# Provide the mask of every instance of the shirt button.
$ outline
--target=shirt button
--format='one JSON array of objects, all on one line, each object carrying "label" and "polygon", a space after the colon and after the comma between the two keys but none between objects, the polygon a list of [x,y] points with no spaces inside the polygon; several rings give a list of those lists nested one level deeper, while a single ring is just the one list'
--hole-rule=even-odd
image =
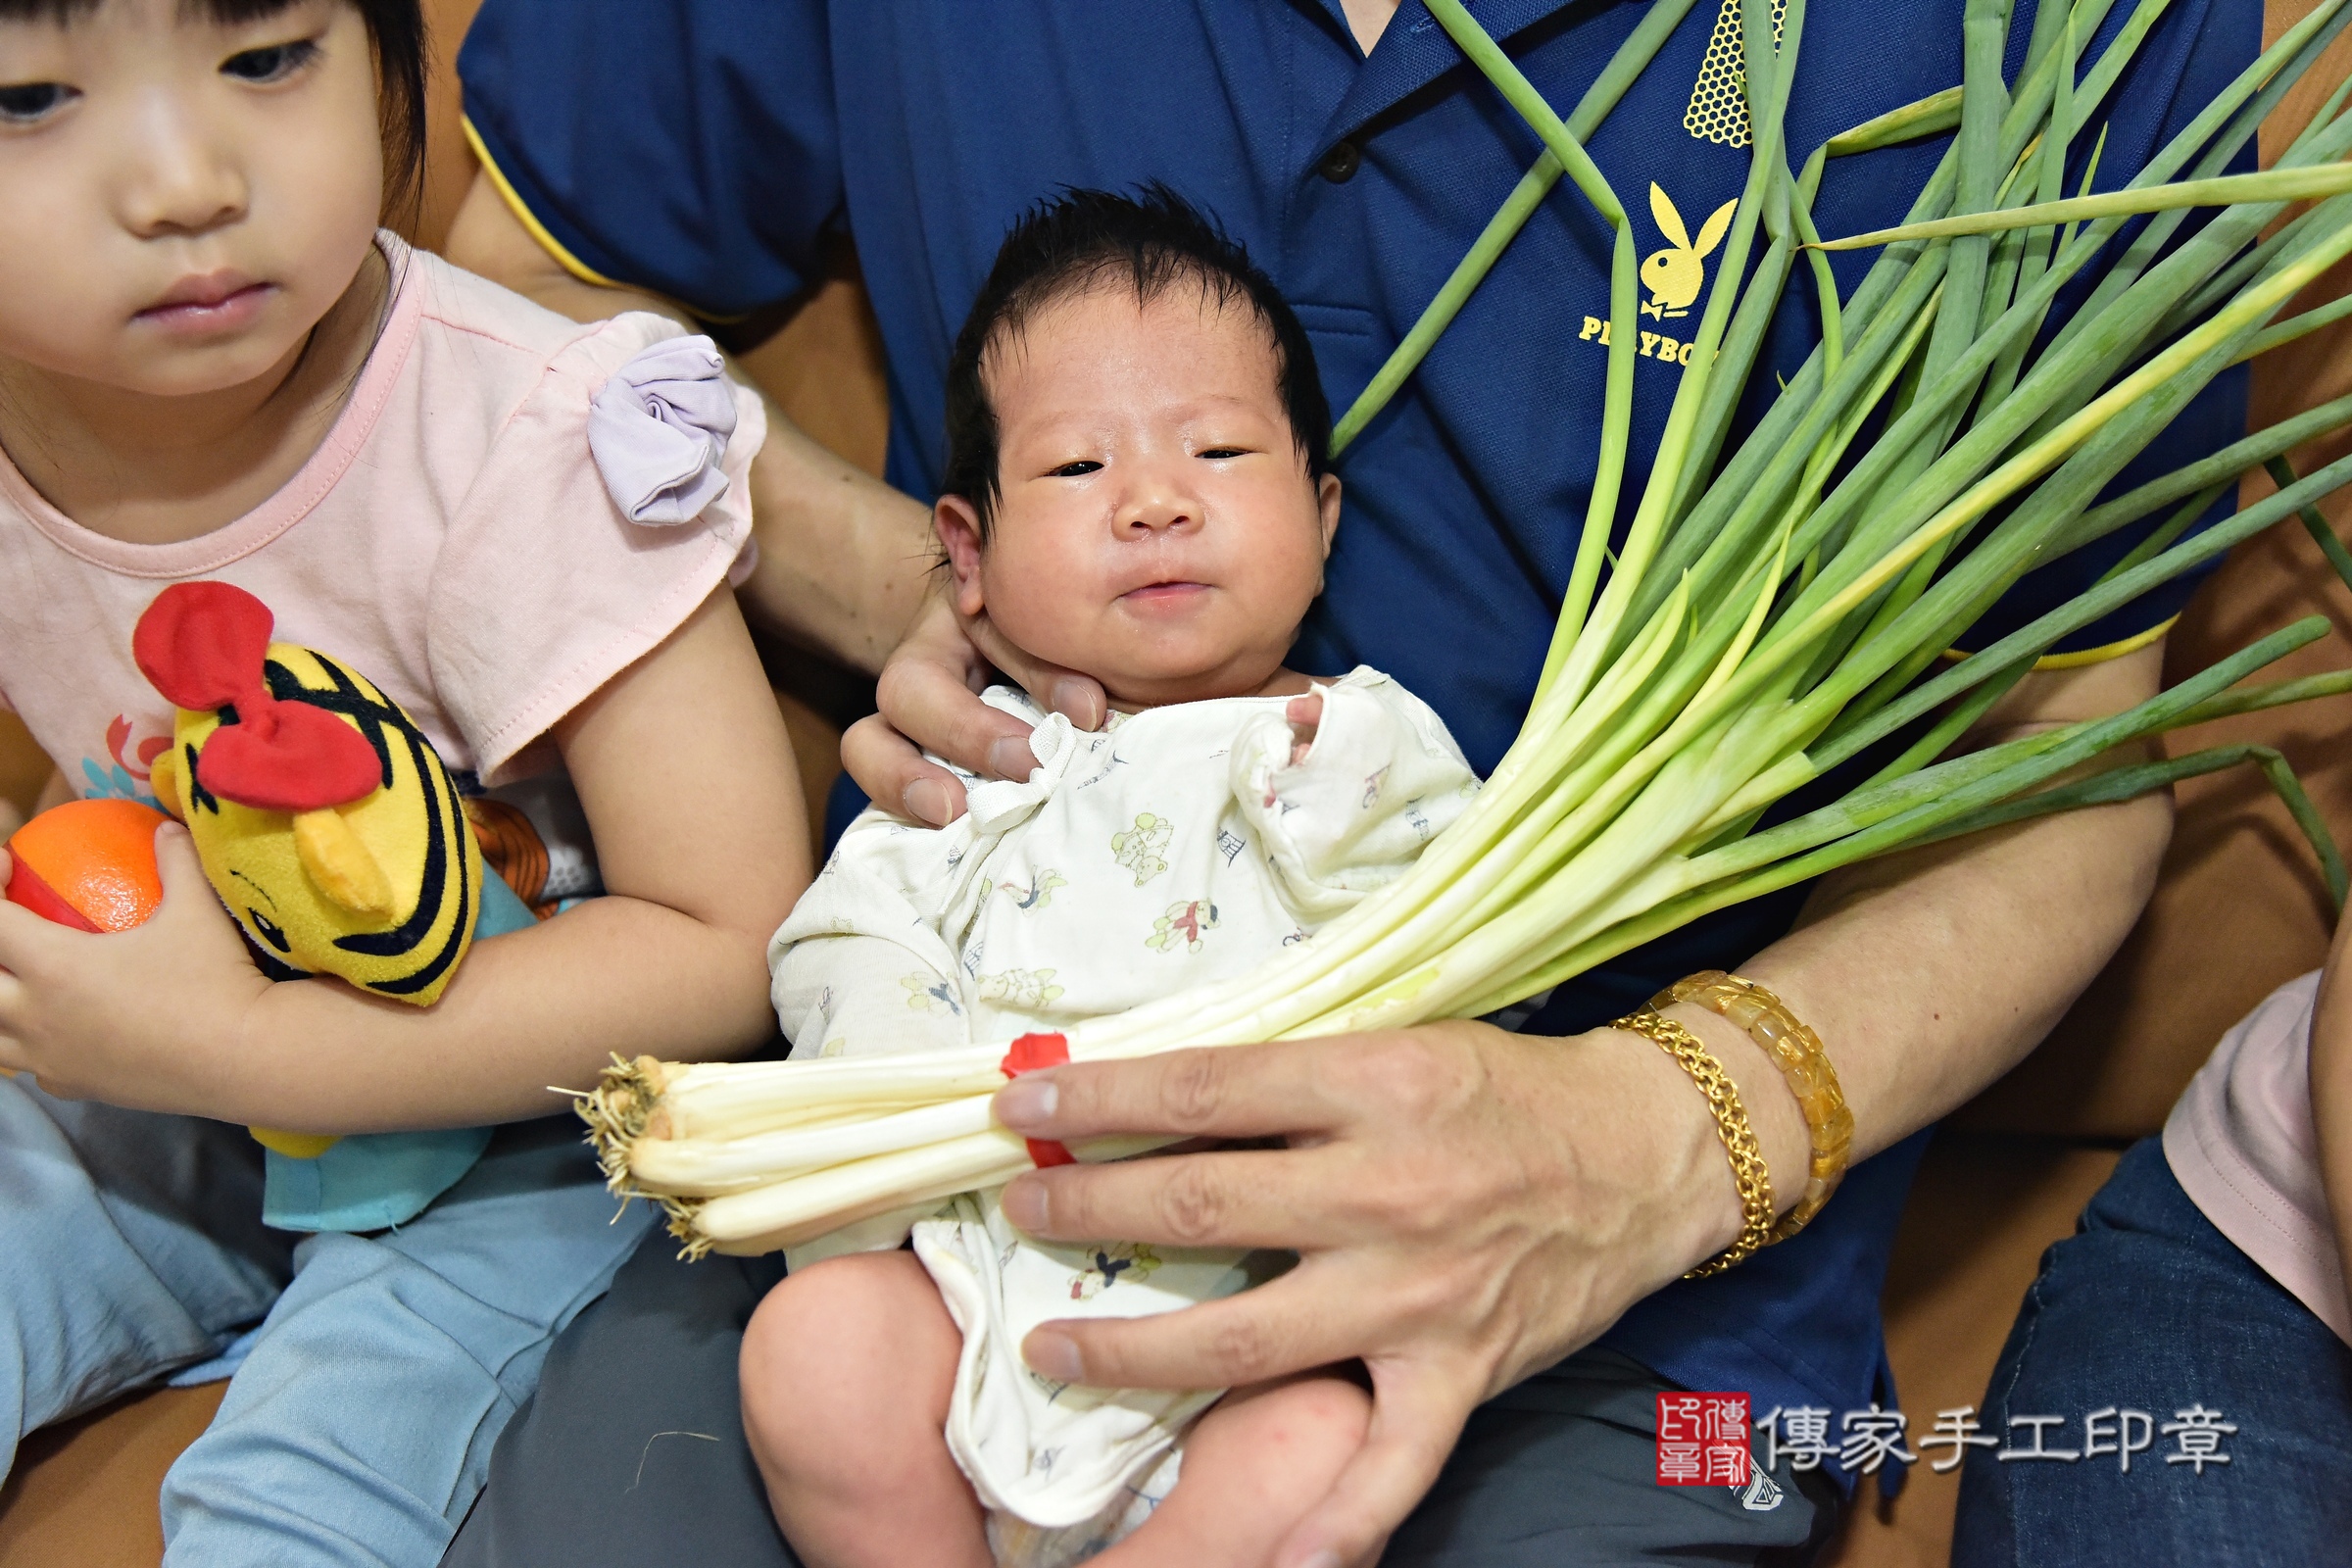
[{"label": "shirt button", "polygon": [[1317,170],[1325,179],[1334,183],[1343,183],[1351,179],[1361,166],[1361,150],[1351,141],[1343,140],[1333,146],[1320,162]]}]

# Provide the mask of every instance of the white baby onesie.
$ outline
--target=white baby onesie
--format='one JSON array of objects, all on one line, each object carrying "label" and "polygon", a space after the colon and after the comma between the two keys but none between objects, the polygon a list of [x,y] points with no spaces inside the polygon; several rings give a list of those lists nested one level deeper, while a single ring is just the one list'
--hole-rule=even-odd
[{"label": "white baby onesie", "polygon": [[[911,1053],[1012,1041],[1245,973],[1399,874],[1463,808],[1479,783],[1436,713],[1386,675],[1361,667],[1324,690],[1323,715],[1306,758],[1295,765],[1286,698],[1223,699],[1115,715],[1102,733],[1082,732],[1006,687],[984,694],[989,704],[1032,722],[1037,767],[1023,783],[964,776],[969,811],[947,829],[920,829],[872,809],[858,818],[770,946],[774,1003],[796,1057]],[[999,1213],[994,1190],[864,1222],[788,1254],[795,1269],[842,1251],[895,1247],[909,1234],[965,1338],[946,1438],[986,1507],[1000,1560],[1043,1567],[1080,1560],[1136,1525],[1173,1481],[1178,1435],[1218,1393],[1082,1389],[1044,1381],[1018,1359],[1028,1329],[1053,1318],[1144,1315],[1229,1294],[1261,1278],[1268,1260],[1228,1250],[1188,1251],[1134,1244],[1059,1247],[1020,1238]]]}]

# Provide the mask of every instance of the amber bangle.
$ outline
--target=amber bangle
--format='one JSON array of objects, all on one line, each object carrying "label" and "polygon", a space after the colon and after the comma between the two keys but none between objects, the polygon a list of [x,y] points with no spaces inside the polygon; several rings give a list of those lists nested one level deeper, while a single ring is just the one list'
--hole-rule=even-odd
[{"label": "amber bangle", "polygon": [[1717,1125],[1742,1207],[1742,1228],[1738,1238],[1718,1255],[1689,1272],[1686,1279],[1717,1274],[1741,1262],[1771,1239],[1775,1206],[1768,1168],[1733,1079],[1690,1029],[1647,1006],[1615,1022],[1615,1027],[1643,1036],[1659,1046],[1687,1071],[1706,1099]]},{"label": "amber bangle", "polygon": [[1693,974],[1655,997],[1649,1005],[1656,1010],[1684,1001],[1708,1008],[1741,1028],[1771,1057],[1786,1079],[1807,1126],[1811,1149],[1807,1186],[1801,1201],[1772,1229],[1763,1246],[1796,1235],[1820,1210],[1842,1179],[1850,1155],[1854,1123],[1836,1073],[1818,1036],[1767,988],[1716,969]]}]

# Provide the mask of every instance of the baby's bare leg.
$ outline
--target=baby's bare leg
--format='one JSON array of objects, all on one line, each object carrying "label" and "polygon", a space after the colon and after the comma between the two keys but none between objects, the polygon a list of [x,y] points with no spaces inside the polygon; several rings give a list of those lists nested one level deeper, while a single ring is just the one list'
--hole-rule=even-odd
[{"label": "baby's bare leg", "polygon": [[950,1568],[990,1568],[980,1506],[949,1453],[943,1434],[961,1340],[926,1271],[911,1253],[897,1251],[836,1257],[786,1279],[764,1298],[747,1331],[740,1360],[746,1432],[779,1524],[808,1568],[893,1568],[916,1562]]},{"label": "baby's bare leg", "polygon": [[1363,1443],[1370,1416],[1370,1396],[1355,1384],[1335,1376],[1315,1375],[1235,1391],[1206,1412],[1186,1437],[1180,1479],[1171,1494],[1134,1534],[1093,1560],[1097,1568],[1263,1568],[1286,1534],[1320,1500]]}]

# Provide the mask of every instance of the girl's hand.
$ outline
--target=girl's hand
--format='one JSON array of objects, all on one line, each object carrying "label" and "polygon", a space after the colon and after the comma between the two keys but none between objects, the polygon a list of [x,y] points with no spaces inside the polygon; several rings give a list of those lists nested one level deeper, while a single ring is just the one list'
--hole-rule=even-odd
[{"label": "girl's hand", "polygon": [[[210,888],[184,826],[166,822],[155,835],[165,899],[153,917],[132,931],[98,935],[63,927],[0,901],[0,1068],[34,1073],[45,1091],[64,1098],[98,1099],[134,1108],[178,1109],[203,1101],[198,1086],[182,1082],[194,1064],[232,1048],[252,1007],[272,984],[258,971],[234,925]],[[7,874],[7,857],[0,852],[0,878]]]},{"label": "girl's hand", "polygon": [[962,786],[952,774],[923,759],[926,750],[987,777],[1026,778],[1035,761],[1028,745],[1028,725],[978,701],[993,667],[1011,677],[1040,702],[1085,730],[1100,728],[1107,709],[1101,685],[1084,675],[1029,659],[995,636],[985,617],[962,618],[944,597],[934,595],[887,662],[876,688],[880,712],[853,724],[841,741],[844,767],[871,799],[910,819],[937,827],[955,820],[965,809]]}]

